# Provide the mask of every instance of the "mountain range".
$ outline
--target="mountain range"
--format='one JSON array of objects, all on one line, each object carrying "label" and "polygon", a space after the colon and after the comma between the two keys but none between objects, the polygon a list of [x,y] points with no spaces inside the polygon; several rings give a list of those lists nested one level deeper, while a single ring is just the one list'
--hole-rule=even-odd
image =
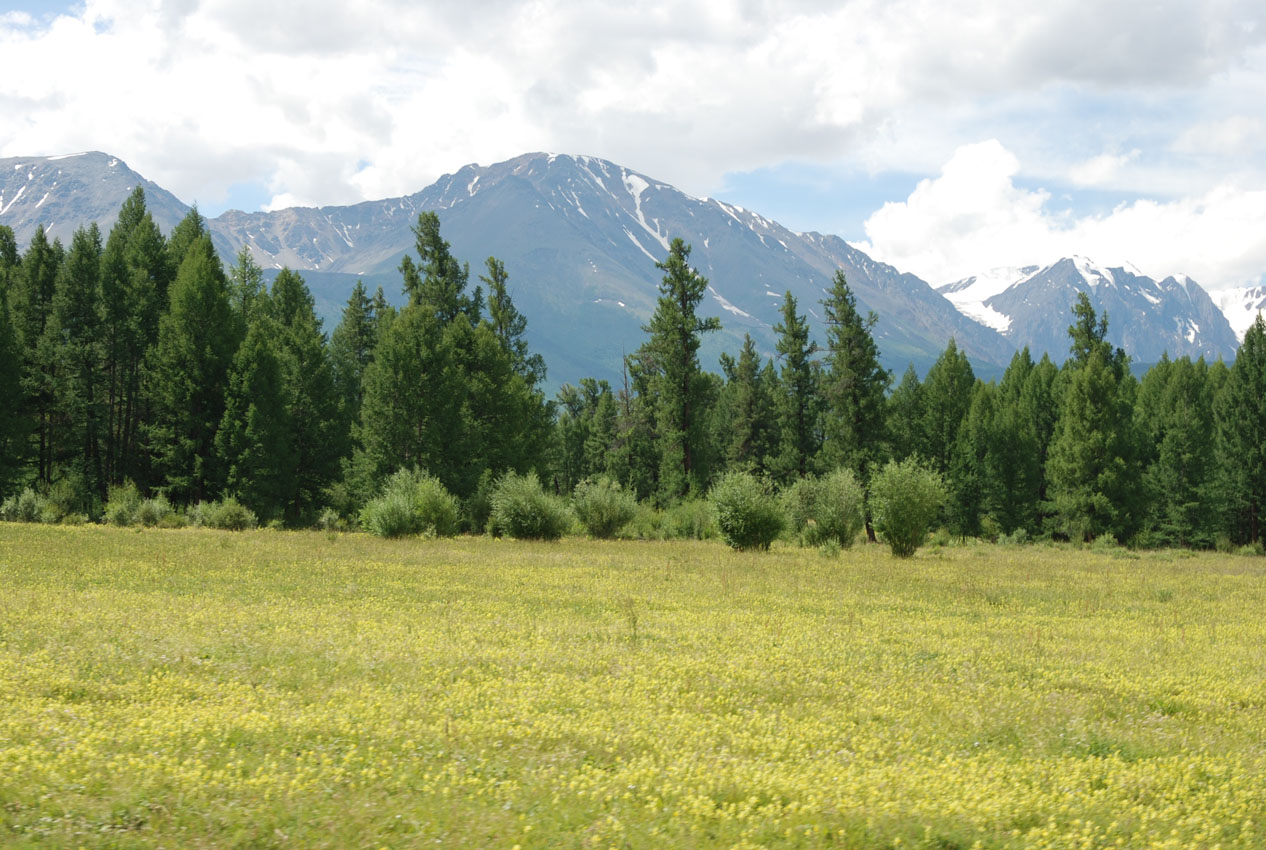
[{"label": "mountain range", "polygon": [[[1109,338],[1141,362],[1154,362],[1163,352],[1233,358],[1237,337],[1222,310],[1241,316],[1266,296],[1244,291],[1218,305],[1194,282],[1178,275],[1158,282],[1132,269],[1104,269],[1078,257],[1039,267],[994,272],[933,289],[926,281],[869,257],[836,236],[792,231],[752,211],[714,199],[692,197],[663,182],[608,161],[591,157],[534,153],[489,166],[468,165],[410,196],[350,205],[254,212],[229,211],[207,221],[217,248],[228,262],[245,246],[267,270],[288,266],[304,274],[330,331],[357,277],[400,303],[399,261],[413,246],[412,226],[422,210],[436,210],[455,255],[471,263],[472,284],[490,254],[506,263],[515,302],[528,319],[528,342],[548,361],[551,387],[589,375],[618,380],[623,354],[640,345],[657,296],[658,260],[666,256],[670,239],[679,236],[692,245],[691,262],[711,281],[702,313],[721,317],[724,330],[707,339],[701,354],[713,364],[721,351],[737,352],[744,333],[751,333],[761,351],[772,355],[784,292],[791,291],[819,341],[824,339],[820,302],[836,269],[843,269],[862,309],[878,314],[874,332],[885,365],[898,374],[910,363],[924,372],[953,337],[984,376],[997,374],[1021,345],[1063,361],[1075,293],[1083,291],[1110,317]],[[168,232],[190,207],[108,154],[92,152],[72,156],[0,158],[0,223],[10,226],[24,248],[38,223],[65,242],[78,226],[97,221],[106,233],[128,193],[141,184],[157,223]]]}]

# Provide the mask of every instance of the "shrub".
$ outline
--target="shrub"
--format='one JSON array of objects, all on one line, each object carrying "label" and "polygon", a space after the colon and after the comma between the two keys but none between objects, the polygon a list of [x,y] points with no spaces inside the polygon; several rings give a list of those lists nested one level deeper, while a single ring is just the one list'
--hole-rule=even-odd
[{"label": "shrub", "polygon": [[240,503],[234,497],[227,497],[221,502],[212,504],[212,509],[203,522],[210,527],[223,530],[240,531],[256,527],[257,523],[257,517],[250,509]]},{"label": "shrub", "polygon": [[19,495],[8,498],[0,507],[0,519],[11,522],[40,523],[45,513],[44,501],[32,488],[27,487]]},{"label": "shrub", "polygon": [[490,528],[494,534],[504,534],[511,537],[525,539],[557,540],[570,528],[572,518],[566,504],[561,498],[544,492],[535,473],[524,475],[508,472],[498,481],[491,495],[491,509]]},{"label": "shrub", "polygon": [[851,546],[864,525],[863,504],[863,490],[850,470],[839,469],[820,479],[810,478],[800,479],[784,492],[782,502],[793,530],[799,537],[802,546],[820,546],[831,540],[844,549]]},{"label": "shrub", "polygon": [[773,541],[784,528],[786,520],[780,505],[770,492],[767,484],[747,472],[733,471],[722,476],[714,485],[708,497],[714,508],[721,536],[733,548],[741,550],[760,549],[768,550]]},{"label": "shrub", "polygon": [[408,470],[402,469],[393,474],[387,481],[381,494],[367,503],[361,514],[361,524],[370,533],[387,538],[421,534],[449,537],[458,531],[459,513],[457,500],[449,493],[438,479],[416,469]]},{"label": "shrub", "polygon": [[577,485],[573,494],[573,509],[579,520],[591,536],[598,538],[611,538],[632,520],[637,512],[636,501],[631,493],[622,489],[618,483],[605,476],[594,479],[584,479]]},{"label": "shrub", "polygon": [[134,521],[146,527],[153,527],[161,525],[168,516],[176,513],[164,495],[160,495],[153,498],[145,500],[138,505],[134,514]]},{"label": "shrub", "polygon": [[106,521],[110,524],[125,527],[136,523],[136,515],[142,501],[140,493],[134,483],[128,481],[121,485],[113,485],[108,488],[107,501],[104,512]]},{"label": "shrub", "polygon": [[702,499],[694,499],[681,502],[673,506],[666,511],[663,518],[665,534],[673,538],[703,540],[716,538],[720,534],[714,509],[711,503]]},{"label": "shrub", "polygon": [[901,462],[891,461],[875,475],[871,485],[871,504],[876,531],[883,537],[896,557],[910,557],[924,541],[946,500],[946,487],[940,475],[924,467],[913,457]]},{"label": "shrub", "polygon": [[338,512],[333,507],[327,507],[323,509],[316,522],[316,528],[323,531],[330,532],[343,530],[343,522]]},{"label": "shrub", "polygon": [[476,534],[483,534],[488,528],[492,508],[491,497],[496,481],[491,469],[485,469],[481,474],[474,493],[463,502],[463,524],[467,531]]}]

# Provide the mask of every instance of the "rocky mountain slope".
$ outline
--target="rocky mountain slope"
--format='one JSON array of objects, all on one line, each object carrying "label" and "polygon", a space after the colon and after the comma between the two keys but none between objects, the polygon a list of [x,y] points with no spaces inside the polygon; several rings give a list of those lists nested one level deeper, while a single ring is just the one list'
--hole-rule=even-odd
[{"label": "rocky mountain slope", "polygon": [[1027,345],[1035,352],[1049,351],[1054,359],[1062,360],[1068,349],[1067,329],[1073,319],[1071,307],[1080,292],[1086,292],[1097,311],[1109,315],[1108,339],[1125,349],[1137,363],[1155,363],[1165,351],[1172,357],[1182,356],[1233,359],[1239,339],[1220,308],[1199,285],[1182,274],[1157,281],[1132,268],[1101,267],[1081,257],[1065,258],[1049,266],[1002,269],[942,286],[938,289],[966,315],[1002,334],[1017,347]]}]

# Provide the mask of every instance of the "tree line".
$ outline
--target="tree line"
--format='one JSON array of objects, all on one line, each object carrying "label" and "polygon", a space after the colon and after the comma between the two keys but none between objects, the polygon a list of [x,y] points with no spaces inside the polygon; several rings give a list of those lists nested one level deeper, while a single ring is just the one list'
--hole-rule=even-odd
[{"label": "tree line", "polygon": [[762,356],[749,335],[737,355],[722,355],[720,375],[703,370],[698,355],[701,339],[721,324],[698,313],[708,283],[689,263],[690,246],[673,239],[645,343],[625,360],[620,386],[588,377],[546,399],[544,362],[526,345],[526,321],[512,303],[505,264],[490,256],[472,288],[469,267],[454,257],[434,213],[421,213],[415,227],[415,250],[399,266],[407,304],[398,310],[357,282],[334,332],[326,335],[303,277],[284,268],[270,284],[245,248],[226,270],[196,209],[164,237],[136,189],[104,241],[96,225],[77,230],[67,248],[38,228],[24,253],[7,227],[0,230],[0,396],[11,401],[0,412],[0,494],[34,487],[92,519],[100,516],[113,488],[127,483],[186,507],[232,495],[264,520],[303,527],[332,512],[351,520],[398,470],[423,470],[459,501],[467,529],[481,531],[494,483],[508,474],[536,473],[556,493],[569,496],[580,483],[608,479],[640,499],[665,508],[701,496],[727,472],[750,472],[781,489],[846,468],[864,489],[887,461],[913,461],[942,476],[950,495],[941,520],[950,532],[967,537],[1008,535],[1195,546],[1260,542],[1266,471],[1266,330],[1261,319],[1250,329],[1234,365],[1164,359],[1138,381],[1084,294],[1076,305],[1069,357],[1061,366],[1021,350],[998,382],[982,382],[953,340],[922,381],[911,367],[897,385],[879,362],[873,314],[861,315],[843,273],[837,272],[823,300],[826,334],[819,346],[790,291],[784,297],[774,356]]}]

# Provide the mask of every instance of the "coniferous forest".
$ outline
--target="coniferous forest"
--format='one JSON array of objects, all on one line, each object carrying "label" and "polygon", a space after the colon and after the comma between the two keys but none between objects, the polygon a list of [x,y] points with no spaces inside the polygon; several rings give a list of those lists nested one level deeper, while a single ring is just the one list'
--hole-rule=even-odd
[{"label": "coniferous forest", "polygon": [[[196,209],[169,234],[160,233],[138,188],[107,235],[93,226],[76,232],[68,247],[38,231],[23,252],[8,228],[0,227],[0,488],[5,520],[100,521],[123,502],[156,510],[156,521],[188,522],[227,506],[262,523],[291,527],[355,527],[366,506],[402,475],[441,489],[454,506],[451,527],[484,532],[499,483],[539,481],[558,498],[610,487],[691,524],[692,505],[732,472],[750,473],[772,494],[848,470],[864,492],[897,463],[935,476],[944,492],[936,521],[950,536],[995,539],[1113,539],[1136,546],[1261,546],[1266,490],[1266,325],[1259,316],[1232,364],[1165,358],[1136,379],[1126,353],[1107,342],[1108,321],[1081,295],[1063,364],[1021,350],[998,382],[982,382],[952,340],[922,381],[911,367],[898,381],[880,365],[871,315],[861,315],[842,272],[824,297],[825,340],[812,340],[803,306],[784,296],[776,356],[764,358],[749,337],[738,353],[722,356],[720,375],[701,369],[700,340],[721,323],[698,313],[708,283],[689,264],[690,247],[674,239],[644,345],[627,357],[620,386],[587,377],[546,399],[544,362],[525,343],[526,321],[511,302],[511,271],[492,256],[471,282],[469,265],[453,256],[433,212],[417,219],[415,255],[402,258],[403,309],[357,283],[333,332],[324,331],[303,277],[287,268],[266,286],[263,272],[245,250],[228,265],[218,255]],[[875,537],[868,508],[863,528]]]}]

